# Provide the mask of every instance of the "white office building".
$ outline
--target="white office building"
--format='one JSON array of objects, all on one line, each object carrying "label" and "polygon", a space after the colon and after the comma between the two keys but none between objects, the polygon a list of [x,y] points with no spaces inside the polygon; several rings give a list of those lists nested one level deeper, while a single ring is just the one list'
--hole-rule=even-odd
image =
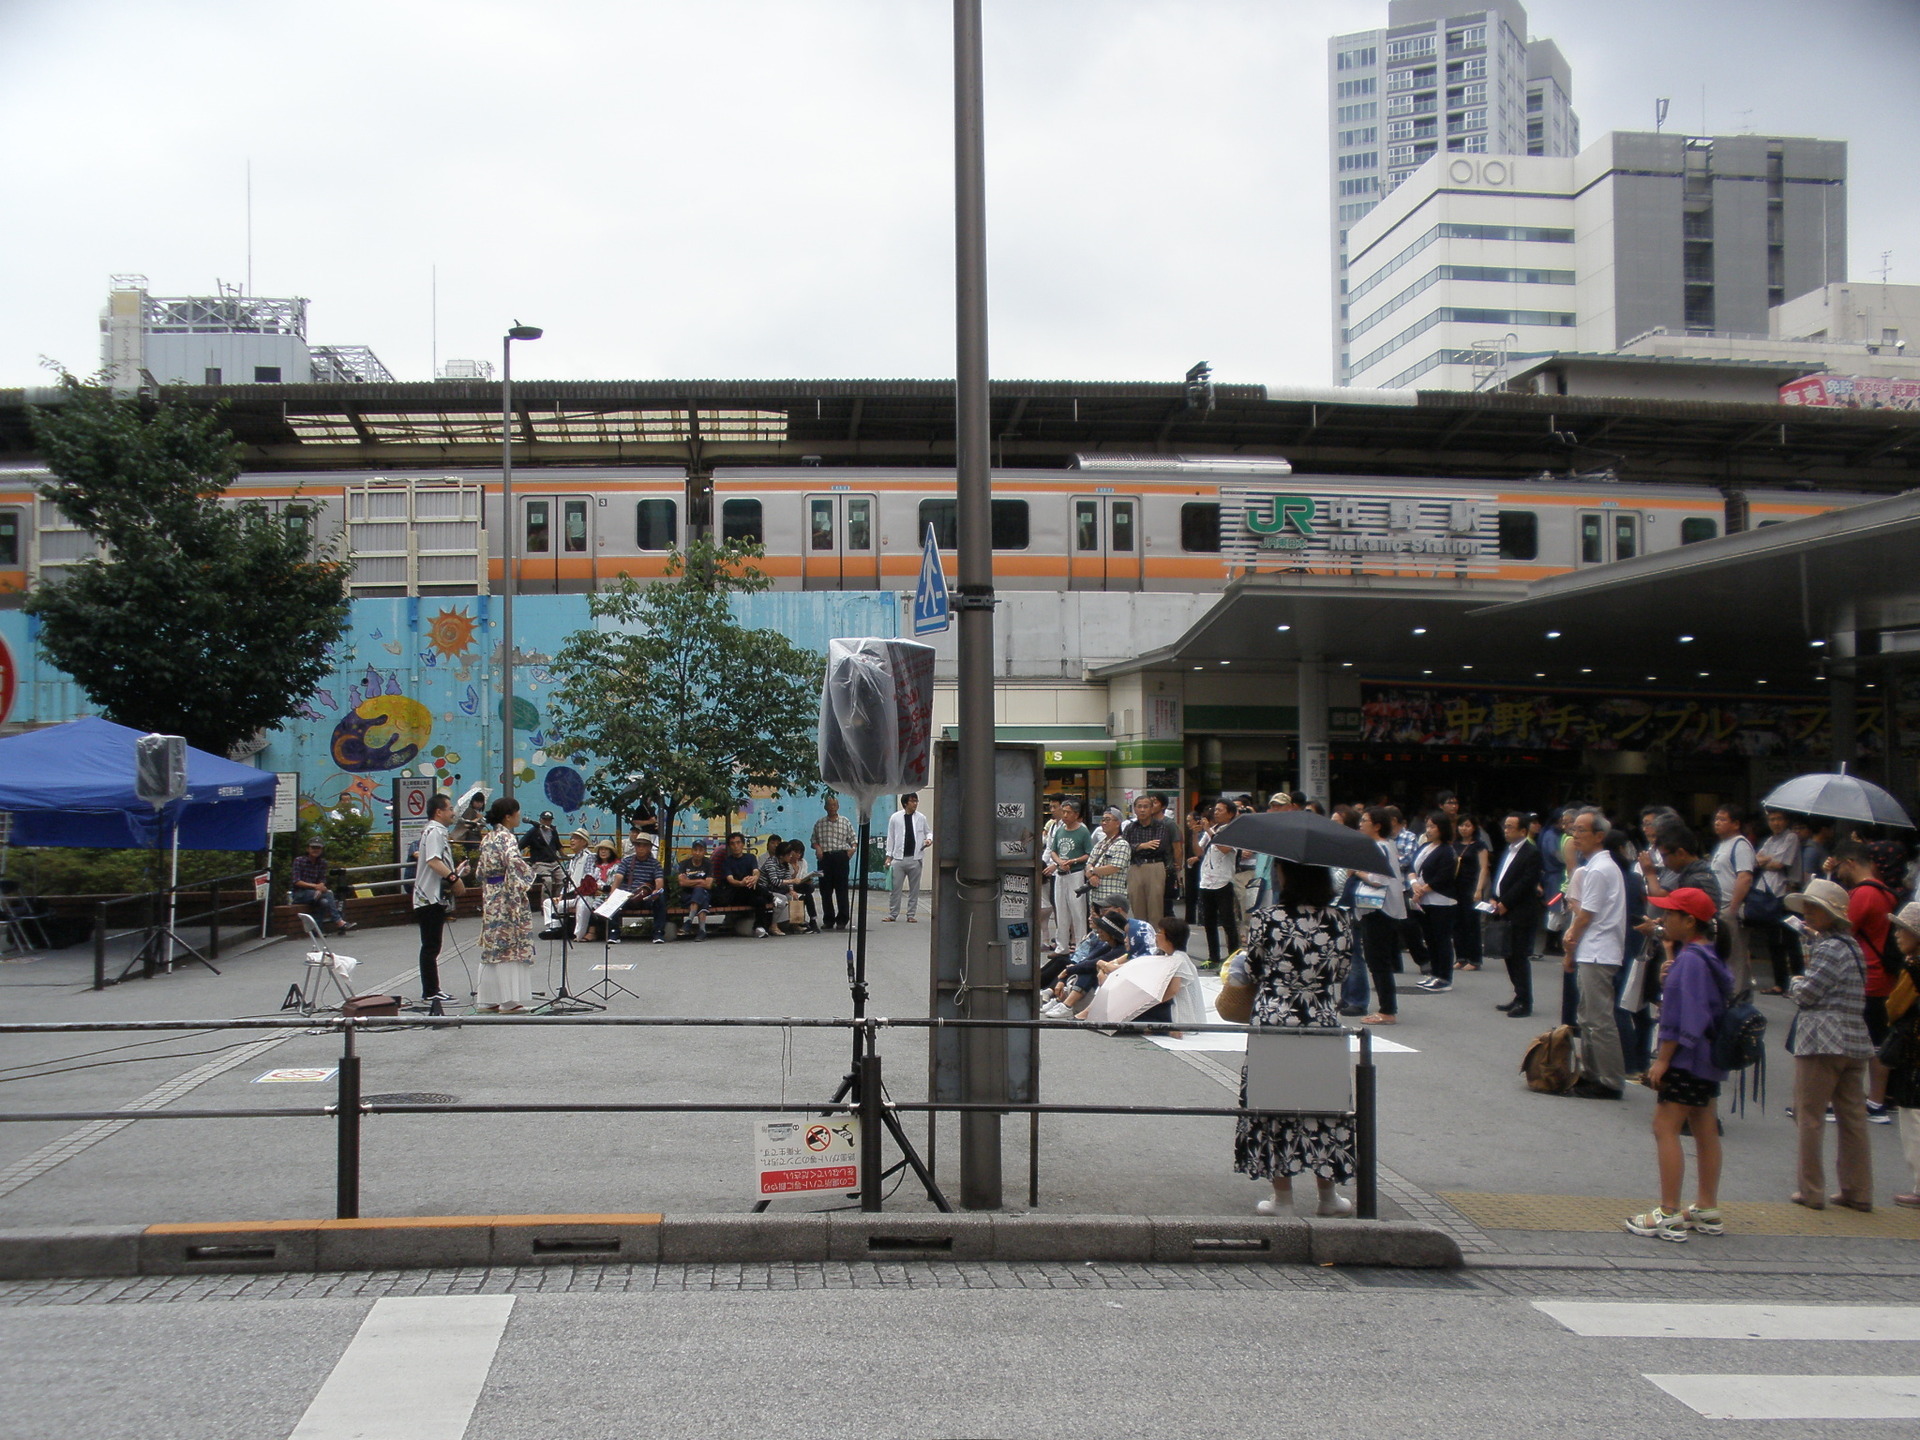
[{"label": "white office building", "polygon": [[1696,137],[1623,132],[1610,134],[1574,157],[1437,154],[1350,229],[1346,338],[1350,384],[1372,388],[1483,389],[1503,384],[1519,361],[1562,352],[1617,352],[1654,329],[1705,339],[1718,334],[1769,335],[1773,307],[1846,278],[1846,143],[1769,136]]},{"label": "white office building", "polygon": [[108,303],[101,315],[102,364],[114,389],[135,390],[145,385],[214,386],[245,384],[371,383],[392,382],[394,377],[367,346],[309,344],[306,333],[306,298],[259,297],[230,286],[219,287],[216,295],[167,298],[150,295],[145,275],[114,275]]},{"label": "white office building", "polygon": [[1334,37],[1329,43],[1330,171],[1332,235],[1334,379],[1350,384],[1350,350],[1343,335],[1348,317],[1347,264],[1350,228],[1434,156],[1445,153],[1568,156],[1579,149],[1578,121],[1571,107],[1572,73],[1552,40],[1528,40],[1526,9],[1510,0],[1458,15],[1445,0],[1390,0],[1387,28]]}]

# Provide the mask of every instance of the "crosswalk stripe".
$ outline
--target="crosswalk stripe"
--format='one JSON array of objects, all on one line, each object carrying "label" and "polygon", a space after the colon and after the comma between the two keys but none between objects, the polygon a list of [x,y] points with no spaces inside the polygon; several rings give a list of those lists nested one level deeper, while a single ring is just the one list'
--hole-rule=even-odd
[{"label": "crosswalk stripe", "polygon": [[1720,1374],[1647,1374],[1645,1378],[1706,1418],[1748,1420],[1920,1419],[1920,1376]]},{"label": "crosswalk stripe", "polygon": [[1599,1337],[1920,1342],[1920,1306],[1846,1306],[1534,1301],[1534,1306],[1577,1335]]},{"label": "crosswalk stripe", "polygon": [[513,1294],[378,1299],[290,1436],[290,1440],[462,1440],[480,1396],[514,1302]]}]

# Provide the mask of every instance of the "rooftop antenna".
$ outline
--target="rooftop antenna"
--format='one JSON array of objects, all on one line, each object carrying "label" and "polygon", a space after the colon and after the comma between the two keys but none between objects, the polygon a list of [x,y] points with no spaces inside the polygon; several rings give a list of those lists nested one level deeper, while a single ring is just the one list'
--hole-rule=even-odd
[{"label": "rooftop antenna", "polygon": [[253,234],[252,211],[251,164],[250,158],[246,161],[245,172],[246,176],[245,189],[246,231],[246,282],[245,293],[251,295],[253,291]]},{"label": "rooftop antenna", "polygon": [[439,376],[437,357],[437,264],[430,267],[430,310],[431,346],[430,379],[438,380]]},{"label": "rooftop antenna", "polygon": [[1657,98],[1655,102],[1656,134],[1661,132],[1670,107],[1670,98]]}]

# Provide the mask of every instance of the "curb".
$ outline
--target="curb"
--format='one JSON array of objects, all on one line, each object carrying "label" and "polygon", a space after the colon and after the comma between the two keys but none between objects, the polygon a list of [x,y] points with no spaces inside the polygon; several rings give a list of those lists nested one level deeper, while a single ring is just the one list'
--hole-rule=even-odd
[{"label": "curb", "polygon": [[311,1272],[577,1264],[703,1264],[853,1261],[938,1261],[1303,1264],[1454,1269],[1464,1264],[1458,1242],[1442,1230],[1410,1222],[1237,1217],[1002,1214],[628,1214],[464,1216],[342,1220],[298,1220],[0,1230],[0,1280],[220,1273]]}]

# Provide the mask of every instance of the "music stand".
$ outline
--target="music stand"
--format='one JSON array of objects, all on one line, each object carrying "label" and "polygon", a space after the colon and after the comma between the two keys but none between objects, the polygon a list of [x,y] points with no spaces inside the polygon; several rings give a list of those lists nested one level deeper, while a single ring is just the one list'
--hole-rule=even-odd
[{"label": "music stand", "polygon": [[[569,961],[572,925],[568,915],[557,938],[561,947],[561,976],[559,988],[541,1005],[533,1008],[533,1014],[563,1014],[606,1010],[605,1005],[571,992],[569,988]],[[561,887],[563,899],[577,898],[571,876],[567,876]]]},{"label": "music stand", "polygon": [[591,995],[598,993],[601,999],[611,1002],[616,991],[638,1001],[642,997],[622,983],[612,979],[610,952],[610,939],[621,918],[617,915],[606,918],[603,926],[601,980],[587,987],[582,994]]}]

